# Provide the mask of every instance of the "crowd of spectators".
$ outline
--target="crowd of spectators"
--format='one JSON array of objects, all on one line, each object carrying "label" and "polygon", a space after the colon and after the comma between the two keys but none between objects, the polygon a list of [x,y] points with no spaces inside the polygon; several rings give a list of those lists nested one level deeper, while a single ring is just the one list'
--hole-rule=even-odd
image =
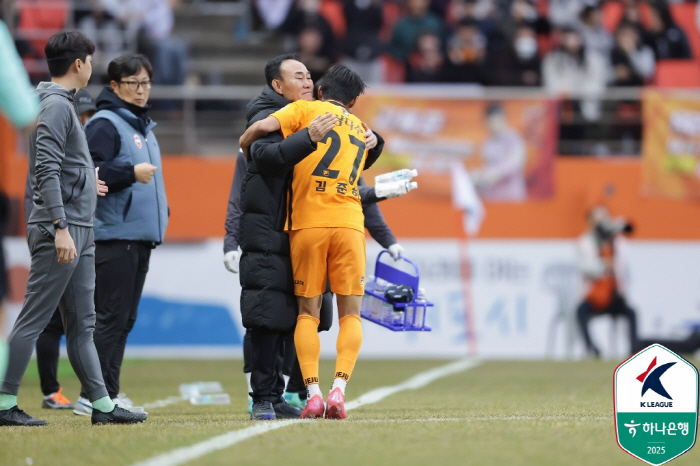
[{"label": "crowd of spectators", "polygon": [[[652,82],[657,60],[693,58],[688,33],[677,24],[670,8],[673,0],[350,0],[256,0],[260,12],[271,2],[288,15],[269,28],[286,36],[287,48],[298,52],[315,77],[320,76],[332,63],[341,62],[353,67],[368,82],[391,81],[461,83],[501,86],[542,86],[555,93],[596,92],[611,86],[635,86]],[[390,76],[391,70],[398,71],[399,80]],[[616,8],[610,9],[606,3],[616,3]]]},{"label": "crowd of spectators", "polygon": [[70,2],[66,0],[30,1],[16,2],[15,8],[5,9],[6,21],[14,26],[17,49],[33,81],[39,81],[47,77],[43,47],[50,36],[56,32],[68,28],[82,32],[95,43],[96,49],[93,59],[93,82],[105,82],[108,62],[126,51],[140,52],[149,57],[154,69],[153,83],[176,85],[184,83],[186,77],[187,47],[184,41],[172,34],[175,17],[174,12],[179,6],[181,0],[83,0]]}]

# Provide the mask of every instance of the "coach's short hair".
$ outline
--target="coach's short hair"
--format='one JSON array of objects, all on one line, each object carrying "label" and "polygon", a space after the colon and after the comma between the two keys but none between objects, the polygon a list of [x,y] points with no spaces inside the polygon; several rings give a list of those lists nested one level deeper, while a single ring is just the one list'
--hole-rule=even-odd
[{"label": "coach's short hair", "polygon": [[363,93],[367,87],[359,75],[344,65],[334,65],[328,69],[321,79],[322,83],[321,86],[322,96],[324,100],[332,99],[338,101],[344,105],[347,105]]},{"label": "coach's short hair", "polygon": [[61,77],[67,74],[72,63],[77,59],[86,62],[87,56],[95,53],[95,45],[90,39],[80,32],[74,31],[69,32],[60,32],[52,36],[44,48],[50,75],[53,77]]},{"label": "coach's short hair", "polygon": [[111,81],[120,82],[122,78],[132,76],[138,73],[140,69],[144,68],[151,80],[154,72],[151,63],[145,55],[131,52],[126,53],[121,55],[110,62],[107,69],[108,76]]},{"label": "coach's short hair", "polygon": [[279,55],[268,61],[265,67],[265,76],[266,82],[268,86],[272,87],[272,81],[276,79],[281,79],[281,73],[280,68],[283,61],[290,60],[294,60],[299,61],[299,56],[295,53],[288,53],[286,54]]}]

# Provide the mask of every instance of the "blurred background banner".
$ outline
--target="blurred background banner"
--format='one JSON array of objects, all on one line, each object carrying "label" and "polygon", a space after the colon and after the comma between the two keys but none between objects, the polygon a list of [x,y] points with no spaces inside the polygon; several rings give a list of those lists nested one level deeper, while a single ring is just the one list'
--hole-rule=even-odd
[{"label": "blurred background banner", "polygon": [[449,186],[449,168],[456,160],[467,167],[479,193],[485,201],[520,201],[530,198],[547,198],[554,194],[553,167],[557,139],[556,102],[538,98],[497,101],[451,96],[449,92],[442,91],[440,98],[420,94],[420,88],[404,89],[401,95],[380,89],[359,99],[355,112],[386,139],[385,152],[380,162],[385,166],[418,168],[420,175],[440,175],[438,179],[430,180],[440,185]]},{"label": "blurred background banner", "polygon": [[671,199],[700,201],[700,94],[690,93],[646,91],[643,98],[644,131],[643,136],[643,192],[650,195],[666,197]]}]

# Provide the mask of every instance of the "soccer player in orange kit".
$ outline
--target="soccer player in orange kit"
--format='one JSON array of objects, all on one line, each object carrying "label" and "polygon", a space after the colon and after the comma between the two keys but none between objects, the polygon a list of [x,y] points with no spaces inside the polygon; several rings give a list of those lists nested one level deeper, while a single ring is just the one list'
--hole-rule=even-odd
[{"label": "soccer player in orange kit", "polygon": [[[323,76],[318,101],[296,101],[251,126],[240,139],[241,145],[245,149],[256,139],[272,131],[281,131],[285,138],[308,125],[315,117],[323,118],[329,130],[315,151],[294,167],[292,182],[288,194],[288,209],[285,229],[290,235],[291,257],[299,314],[294,337],[301,370],[308,393],[308,402],[301,418],[322,418],[345,419],[345,387],[352,373],[362,342],[360,310],[364,288],[366,256],[365,249],[364,218],[357,184],[365,165],[369,165],[364,137],[366,125],[350,111],[366,87],[358,75],[342,65],[335,65]],[[337,298],[340,328],[336,347],[338,352],[334,380],[325,408],[319,384],[318,367],[320,344],[317,332],[320,306],[327,278]]]}]

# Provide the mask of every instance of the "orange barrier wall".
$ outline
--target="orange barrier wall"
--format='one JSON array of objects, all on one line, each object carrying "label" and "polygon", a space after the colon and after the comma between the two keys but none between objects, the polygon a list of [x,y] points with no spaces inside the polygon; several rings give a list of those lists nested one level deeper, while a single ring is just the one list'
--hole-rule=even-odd
[{"label": "orange barrier wall", "polygon": [[[565,238],[577,236],[585,229],[585,212],[596,201],[604,201],[615,215],[625,215],[634,221],[636,228],[635,237],[641,239],[668,239],[691,240],[700,239],[700,203],[649,198],[640,194],[641,164],[635,159],[613,160],[570,158],[558,158],[555,167],[555,196],[548,200],[536,200],[506,204],[486,204],[486,215],[479,238]],[[226,207],[235,164],[234,156],[216,159],[187,156],[165,156],[163,164],[171,212],[167,239],[171,241],[186,241],[223,236]],[[452,208],[449,184],[444,176],[418,175],[419,189],[401,198],[384,201],[380,205],[389,225],[399,238],[447,238],[464,237],[461,213]],[[0,183],[12,198],[22,199],[26,172],[26,158],[12,155],[9,151],[15,144],[7,141],[7,133],[0,129],[0,160]],[[370,183],[374,175],[388,169],[383,167],[368,171],[366,178]]]}]

